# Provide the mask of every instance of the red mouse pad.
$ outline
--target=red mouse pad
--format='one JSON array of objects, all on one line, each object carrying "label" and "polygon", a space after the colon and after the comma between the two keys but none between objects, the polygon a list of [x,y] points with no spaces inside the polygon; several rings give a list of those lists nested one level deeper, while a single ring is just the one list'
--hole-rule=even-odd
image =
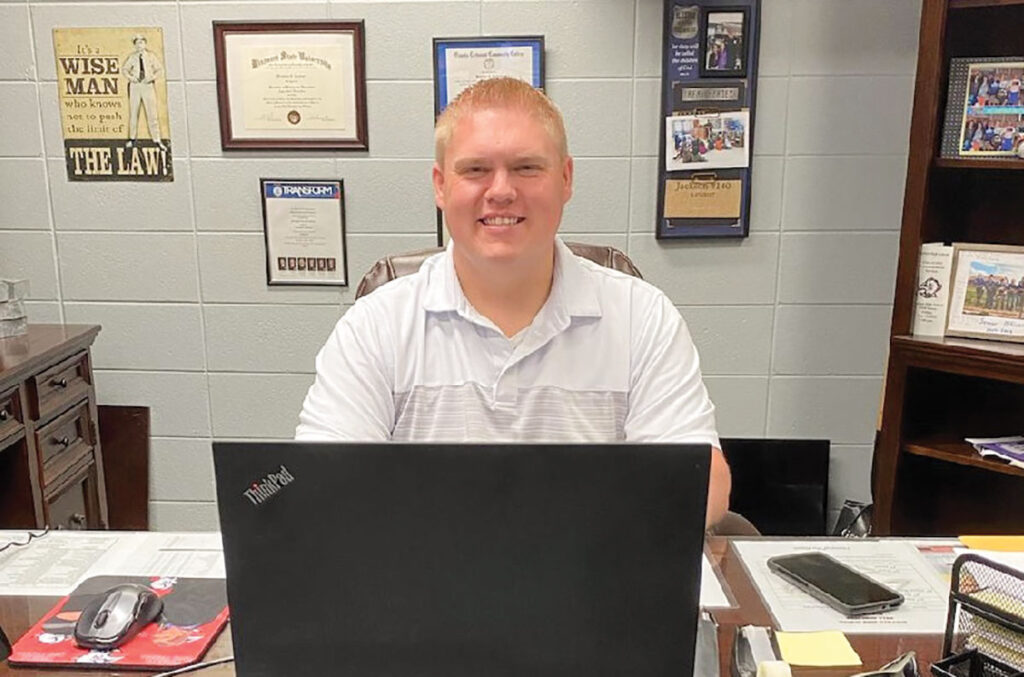
[{"label": "red mouse pad", "polygon": [[[137,669],[172,668],[188,665],[199,660],[226,625],[228,614],[225,584],[222,579],[123,576],[98,576],[83,581],[16,642],[8,660],[11,665],[99,667],[115,664],[118,668]],[[74,641],[74,629],[80,613],[93,598],[119,583],[136,583],[150,587],[161,597],[164,605],[162,614],[133,638],[118,648],[107,651],[81,649]]]}]

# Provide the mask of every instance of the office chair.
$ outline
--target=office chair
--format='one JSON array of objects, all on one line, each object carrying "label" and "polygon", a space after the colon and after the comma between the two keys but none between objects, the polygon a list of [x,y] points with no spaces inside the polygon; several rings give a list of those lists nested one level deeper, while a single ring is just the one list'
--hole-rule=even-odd
[{"label": "office chair", "polygon": [[[387,282],[416,272],[428,257],[441,252],[443,248],[438,247],[400,254],[387,256],[377,261],[363,277],[357,287],[356,299],[370,293]],[[642,275],[639,270],[626,254],[613,247],[572,242],[565,242],[570,250],[575,254],[599,264],[642,279]],[[757,528],[740,514],[730,511],[709,533],[715,535],[738,536],[754,536],[759,535]]]},{"label": "office chair", "polygon": [[12,649],[11,645],[6,635],[0,626],[0,662],[5,661],[10,654]]},{"label": "office chair", "polygon": [[[436,247],[400,254],[387,256],[377,261],[363,277],[357,288],[356,299],[366,295],[387,282],[416,272],[428,257],[441,252],[444,248]],[[565,242],[570,250],[575,254],[599,264],[642,279],[642,275],[626,254],[613,247],[571,242]]]}]

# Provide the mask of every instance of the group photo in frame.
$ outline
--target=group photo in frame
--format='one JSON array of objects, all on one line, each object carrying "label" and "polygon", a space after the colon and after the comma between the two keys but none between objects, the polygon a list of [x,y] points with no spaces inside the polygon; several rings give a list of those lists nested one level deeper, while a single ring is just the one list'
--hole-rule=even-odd
[{"label": "group photo in frame", "polygon": [[942,157],[1024,157],[1024,57],[979,58],[956,58],[951,61],[945,121],[941,153]]},{"label": "group photo in frame", "polygon": [[679,115],[666,118],[666,171],[678,171],[692,169],[729,168],[749,167],[748,114],[745,110],[712,114],[698,115]]},{"label": "group photo in frame", "polygon": [[1024,342],[1024,247],[1015,246],[954,243],[950,304],[945,335]]},{"label": "group photo in frame", "polygon": [[741,78],[746,76],[747,71],[748,7],[709,7],[705,9],[700,34],[703,44],[700,72],[702,77],[726,77]]},{"label": "group photo in frame", "polygon": [[364,25],[362,21],[238,22],[214,21],[213,26],[222,149],[320,149],[368,151]]},{"label": "group photo in frame", "polygon": [[339,179],[276,179],[260,178],[260,187],[265,241],[267,286],[282,285],[348,286],[344,209],[345,201],[343,181]]}]

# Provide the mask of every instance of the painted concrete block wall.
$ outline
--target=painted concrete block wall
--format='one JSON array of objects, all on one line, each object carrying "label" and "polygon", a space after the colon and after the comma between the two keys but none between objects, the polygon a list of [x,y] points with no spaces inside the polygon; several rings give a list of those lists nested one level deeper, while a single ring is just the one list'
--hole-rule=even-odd
[{"label": "painted concrete block wall", "polygon": [[[95,350],[98,396],[102,402],[152,407],[152,522],[157,529],[216,528],[210,443],[213,438],[290,437],[317,351],[355,290],[283,289],[265,286],[258,177],[342,177],[346,183],[349,275],[356,281],[378,256],[433,244],[434,214],[430,187],[432,106],[430,40],[434,35],[545,34],[549,92],[565,113],[577,166],[576,194],[565,215],[562,231],[573,238],[619,246],[679,305],[697,342],[724,436],[818,436],[832,439],[832,500],[867,497],[871,446],[880,393],[895,267],[921,0],[764,0],[751,232],[748,240],[658,243],[654,238],[662,0],[466,0],[266,2],[142,1],[0,3],[0,114],[7,132],[0,136],[0,275],[30,277],[32,320],[103,324]],[[220,151],[211,32],[212,19],[363,18],[366,22],[370,152],[364,154]],[[64,172],[51,28],[94,25],[161,26],[164,32],[175,181],[169,184],[69,183]]]}]

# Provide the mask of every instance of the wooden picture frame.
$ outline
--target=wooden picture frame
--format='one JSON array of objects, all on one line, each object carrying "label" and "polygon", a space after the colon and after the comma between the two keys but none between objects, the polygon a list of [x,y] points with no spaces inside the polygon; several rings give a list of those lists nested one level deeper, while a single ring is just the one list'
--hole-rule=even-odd
[{"label": "wooden picture frame", "polygon": [[964,243],[954,243],[950,297],[945,335],[1018,342],[1024,342],[1024,247],[1017,246]]},{"label": "wooden picture frame", "polygon": [[214,21],[213,28],[222,149],[321,150],[367,151],[368,147],[366,103],[365,50],[364,25],[362,21],[240,22]]}]

